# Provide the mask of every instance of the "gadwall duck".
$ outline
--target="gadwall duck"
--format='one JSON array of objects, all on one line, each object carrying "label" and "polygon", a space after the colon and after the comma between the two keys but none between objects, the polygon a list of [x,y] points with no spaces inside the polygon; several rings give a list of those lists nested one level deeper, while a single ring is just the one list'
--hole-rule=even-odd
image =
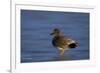
[{"label": "gadwall duck", "polygon": [[52,41],[52,45],[56,48],[58,48],[60,52],[60,55],[64,55],[65,50],[68,50],[72,48],[76,48],[78,45],[78,43],[70,38],[67,37],[63,35],[61,31],[57,28],[53,29],[53,31],[50,35],[54,36],[53,37]]}]

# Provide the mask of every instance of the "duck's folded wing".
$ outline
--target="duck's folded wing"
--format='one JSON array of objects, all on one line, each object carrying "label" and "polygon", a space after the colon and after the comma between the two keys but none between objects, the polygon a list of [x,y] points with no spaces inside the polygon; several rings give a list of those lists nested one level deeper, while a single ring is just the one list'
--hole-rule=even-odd
[{"label": "duck's folded wing", "polygon": [[72,40],[64,36],[57,36],[59,37],[55,37],[53,41],[54,45],[55,46],[59,46],[64,47],[68,45],[70,42]]}]

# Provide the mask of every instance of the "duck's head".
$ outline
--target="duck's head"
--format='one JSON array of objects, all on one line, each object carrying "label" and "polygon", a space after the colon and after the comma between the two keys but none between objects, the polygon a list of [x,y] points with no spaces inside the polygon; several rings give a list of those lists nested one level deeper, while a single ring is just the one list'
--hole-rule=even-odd
[{"label": "duck's head", "polygon": [[53,29],[52,33],[49,35],[54,35],[52,36],[59,35],[61,33],[59,29],[58,28],[54,28],[56,29]]}]

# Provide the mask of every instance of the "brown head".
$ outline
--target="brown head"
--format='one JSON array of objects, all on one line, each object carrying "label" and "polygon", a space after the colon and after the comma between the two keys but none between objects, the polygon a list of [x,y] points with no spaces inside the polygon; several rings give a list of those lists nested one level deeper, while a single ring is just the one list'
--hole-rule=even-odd
[{"label": "brown head", "polygon": [[56,36],[54,35],[60,35],[61,32],[60,31],[58,28],[54,28],[56,29],[53,29],[53,31],[50,35]]}]

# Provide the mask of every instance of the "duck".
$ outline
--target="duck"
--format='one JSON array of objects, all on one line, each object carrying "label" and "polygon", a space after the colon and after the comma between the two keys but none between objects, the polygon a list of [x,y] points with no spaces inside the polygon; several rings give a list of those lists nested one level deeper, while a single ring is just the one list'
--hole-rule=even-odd
[{"label": "duck", "polygon": [[60,30],[61,29],[55,28],[54,28],[52,32],[52,33],[49,34],[53,36],[52,41],[52,45],[59,50],[61,56],[63,56],[65,52],[66,51],[70,49],[72,49],[78,47],[78,43],[74,40],[64,35]]}]

